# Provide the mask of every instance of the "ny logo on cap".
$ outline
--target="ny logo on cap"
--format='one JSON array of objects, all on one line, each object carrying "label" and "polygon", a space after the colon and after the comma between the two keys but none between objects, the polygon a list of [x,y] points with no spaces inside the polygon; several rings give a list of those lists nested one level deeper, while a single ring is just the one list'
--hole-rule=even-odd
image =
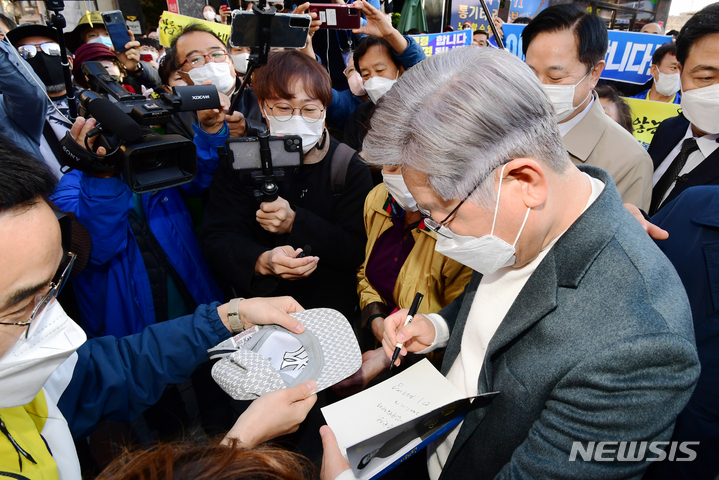
[{"label": "ny logo on cap", "polygon": [[283,361],[279,370],[283,370],[287,367],[293,370],[298,370],[303,368],[307,366],[308,362],[308,356],[304,346],[300,346],[298,350],[291,352],[286,352],[283,357]]}]

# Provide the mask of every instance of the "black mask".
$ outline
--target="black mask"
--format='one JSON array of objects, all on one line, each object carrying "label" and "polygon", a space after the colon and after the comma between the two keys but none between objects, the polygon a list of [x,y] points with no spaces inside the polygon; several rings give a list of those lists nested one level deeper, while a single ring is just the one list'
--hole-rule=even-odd
[{"label": "black mask", "polygon": [[64,76],[62,66],[62,61],[60,56],[52,56],[40,51],[35,56],[27,61],[41,80],[46,86],[51,85],[56,85],[63,82]]}]

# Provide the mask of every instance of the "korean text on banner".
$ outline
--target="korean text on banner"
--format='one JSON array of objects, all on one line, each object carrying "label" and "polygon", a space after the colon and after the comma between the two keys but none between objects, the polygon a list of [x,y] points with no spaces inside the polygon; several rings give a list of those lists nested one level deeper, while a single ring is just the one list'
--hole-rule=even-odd
[{"label": "korean text on banner", "polygon": [[227,44],[231,31],[231,26],[198,19],[164,11],[160,19],[158,30],[161,44],[167,47],[171,44],[172,40],[181,33],[182,29],[187,25],[195,23],[200,24],[210,29],[216,33],[223,43]]},{"label": "korean text on banner", "polygon": [[[673,37],[611,30],[607,32],[609,39],[608,49],[605,59],[606,65],[600,78],[637,84],[644,84],[651,78],[649,73],[651,65],[651,59],[653,54],[659,46],[671,42]],[[522,50],[522,40],[521,35],[524,25],[505,24],[503,28],[505,46],[509,51],[523,60],[525,60]]]},{"label": "korean text on banner", "polygon": [[508,21],[512,22],[520,17],[534,18],[535,16],[549,5],[549,0],[511,0],[509,8],[509,16]]},{"label": "korean text on banner", "polygon": [[456,32],[450,32],[435,34],[417,35],[409,36],[422,47],[426,55],[430,56],[444,52],[454,48],[471,45],[472,35],[472,31],[466,30]]},{"label": "korean text on banner", "polygon": [[[450,25],[456,30],[462,29],[463,24],[469,20],[472,24],[471,31],[480,30],[491,32],[490,28],[483,9],[479,0],[452,0],[452,7]],[[500,3],[500,0],[485,0],[491,15],[497,15]]]},{"label": "korean text on banner", "polygon": [[631,98],[624,98],[631,108],[633,125],[635,138],[647,149],[659,124],[664,120],[671,117],[677,116],[681,111],[680,105],[671,103],[658,102]]}]

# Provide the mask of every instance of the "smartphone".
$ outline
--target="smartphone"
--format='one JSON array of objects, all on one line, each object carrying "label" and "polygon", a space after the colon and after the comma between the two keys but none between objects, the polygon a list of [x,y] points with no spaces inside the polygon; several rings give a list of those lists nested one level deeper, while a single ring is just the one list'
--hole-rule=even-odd
[{"label": "smartphone", "polygon": [[[312,18],[306,14],[292,14],[276,13],[272,18],[270,29],[270,47],[295,48],[303,48],[306,43]],[[245,47],[256,48],[260,47],[258,40],[258,33],[260,25],[260,16],[251,11],[233,10],[230,43],[232,47]]]},{"label": "smartphone", "polygon": [[[246,171],[251,170],[261,170],[260,146],[258,137],[239,137],[227,139],[225,146],[233,169]],[[287,136],[270,136],[269,140],[271,152],[272,164],[273,168],[294,167],[302,165],[303,157],[301,136],[289,135]]]},{"label": "smartphone", "polygon": [[116,52],[117,53],[121,53],[126,52],[125,45],[131,41],[131,40],[122,12],[119,10],[101,12],[102,19],[109,34]]},{"label": "smartphone", "polygon": [[309,8],[309,12],[314,12],[318,14],[318,18],[322,21],[321,29],[338,29],[347,30],[360,28],[361,24],[361,16],[359,11],[350,5],[330,4],[310,4]]},{"label": "smartphone", "polygon": [[153,59],[152,55],[148,54],[141,54],[140,56],[140,60],[146,62],[152,62],[153,60]]}]

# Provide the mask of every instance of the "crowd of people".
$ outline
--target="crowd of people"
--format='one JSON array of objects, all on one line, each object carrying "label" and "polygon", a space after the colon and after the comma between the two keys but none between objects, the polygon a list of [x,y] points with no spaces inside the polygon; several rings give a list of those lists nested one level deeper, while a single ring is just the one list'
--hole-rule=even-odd
[{"label": "crowd of people", "polygon": [[[632,115],[622,93],[602,79],[609,36],[601,18],[575,5],[554,5],[521,22],[524,61],[493,45],[492,34],[475,30],[472,45],[428,57],[416,41],[398,31],[376,1],[358,0],[352,5],[363,15],[362,26],[341,39],[315,35],[322,23],[315,13],[304,49],[272,49],[265,64],[248,73],[252,51],[225,43],[211,27],[191,22],[165,46],[151,35],[114,46],[99,12],[88,12],[64,37],[74,84],[68,91],[57,30],[45,25],[19,25],[0,19],[0,270],[0,478],[127,479],[317,478],[347,480],[355,476],[318,409],[388,378],[394,346],[401,342],[400,370],[426,356],[464,396],[500,392],[490,404],[470,410],[462,422],[387,478],[576,478],[715,479],[719,473],[719,280],[717,244],[719,181],[719,2],[698,11],[651,59],[651,85],[634,98],[681,105],[681,114],[661,122],[647,151],[632,135]],[[359,371],[319,394],[313,380],[245,402],[233,400],[213,381],[207,350],[255,325],[278,325],[298,334],[306,328],[289,314],[318,307],[335,308],[351,323],[363,354]],[[102,82],[113,82],[134,98],[158,99],[182,86],[211,85],[217,89],[220,107],[173,113],[150,131],[157,137],[183,139],[197,151],[193,180],[139,194],[110,162],[117,155],[80,98],[98,85],[87,63],[107,70]],[[258,173],[235,165],[228,142],[264,134],[301,137],[301,164],[276,170],[276,196],[258,193]],[[67,169],[68,142],[95,156],[93,168]],[[205,7],[204,20],[226,24],[230,10]],[[425,296],[411,324],[404,325],[408,308],[418,292]],[[70,118],[71,102],[83,103],[85,117]],[[601,445],[588,460],[570,455]],[[660,24],[648,24],[645,33],[664,34]],[[343,42],[353,49],[338,57]],[[309,2],[292,11],[308,13]],[[283,448],[266,444],[278,438]]]}]

